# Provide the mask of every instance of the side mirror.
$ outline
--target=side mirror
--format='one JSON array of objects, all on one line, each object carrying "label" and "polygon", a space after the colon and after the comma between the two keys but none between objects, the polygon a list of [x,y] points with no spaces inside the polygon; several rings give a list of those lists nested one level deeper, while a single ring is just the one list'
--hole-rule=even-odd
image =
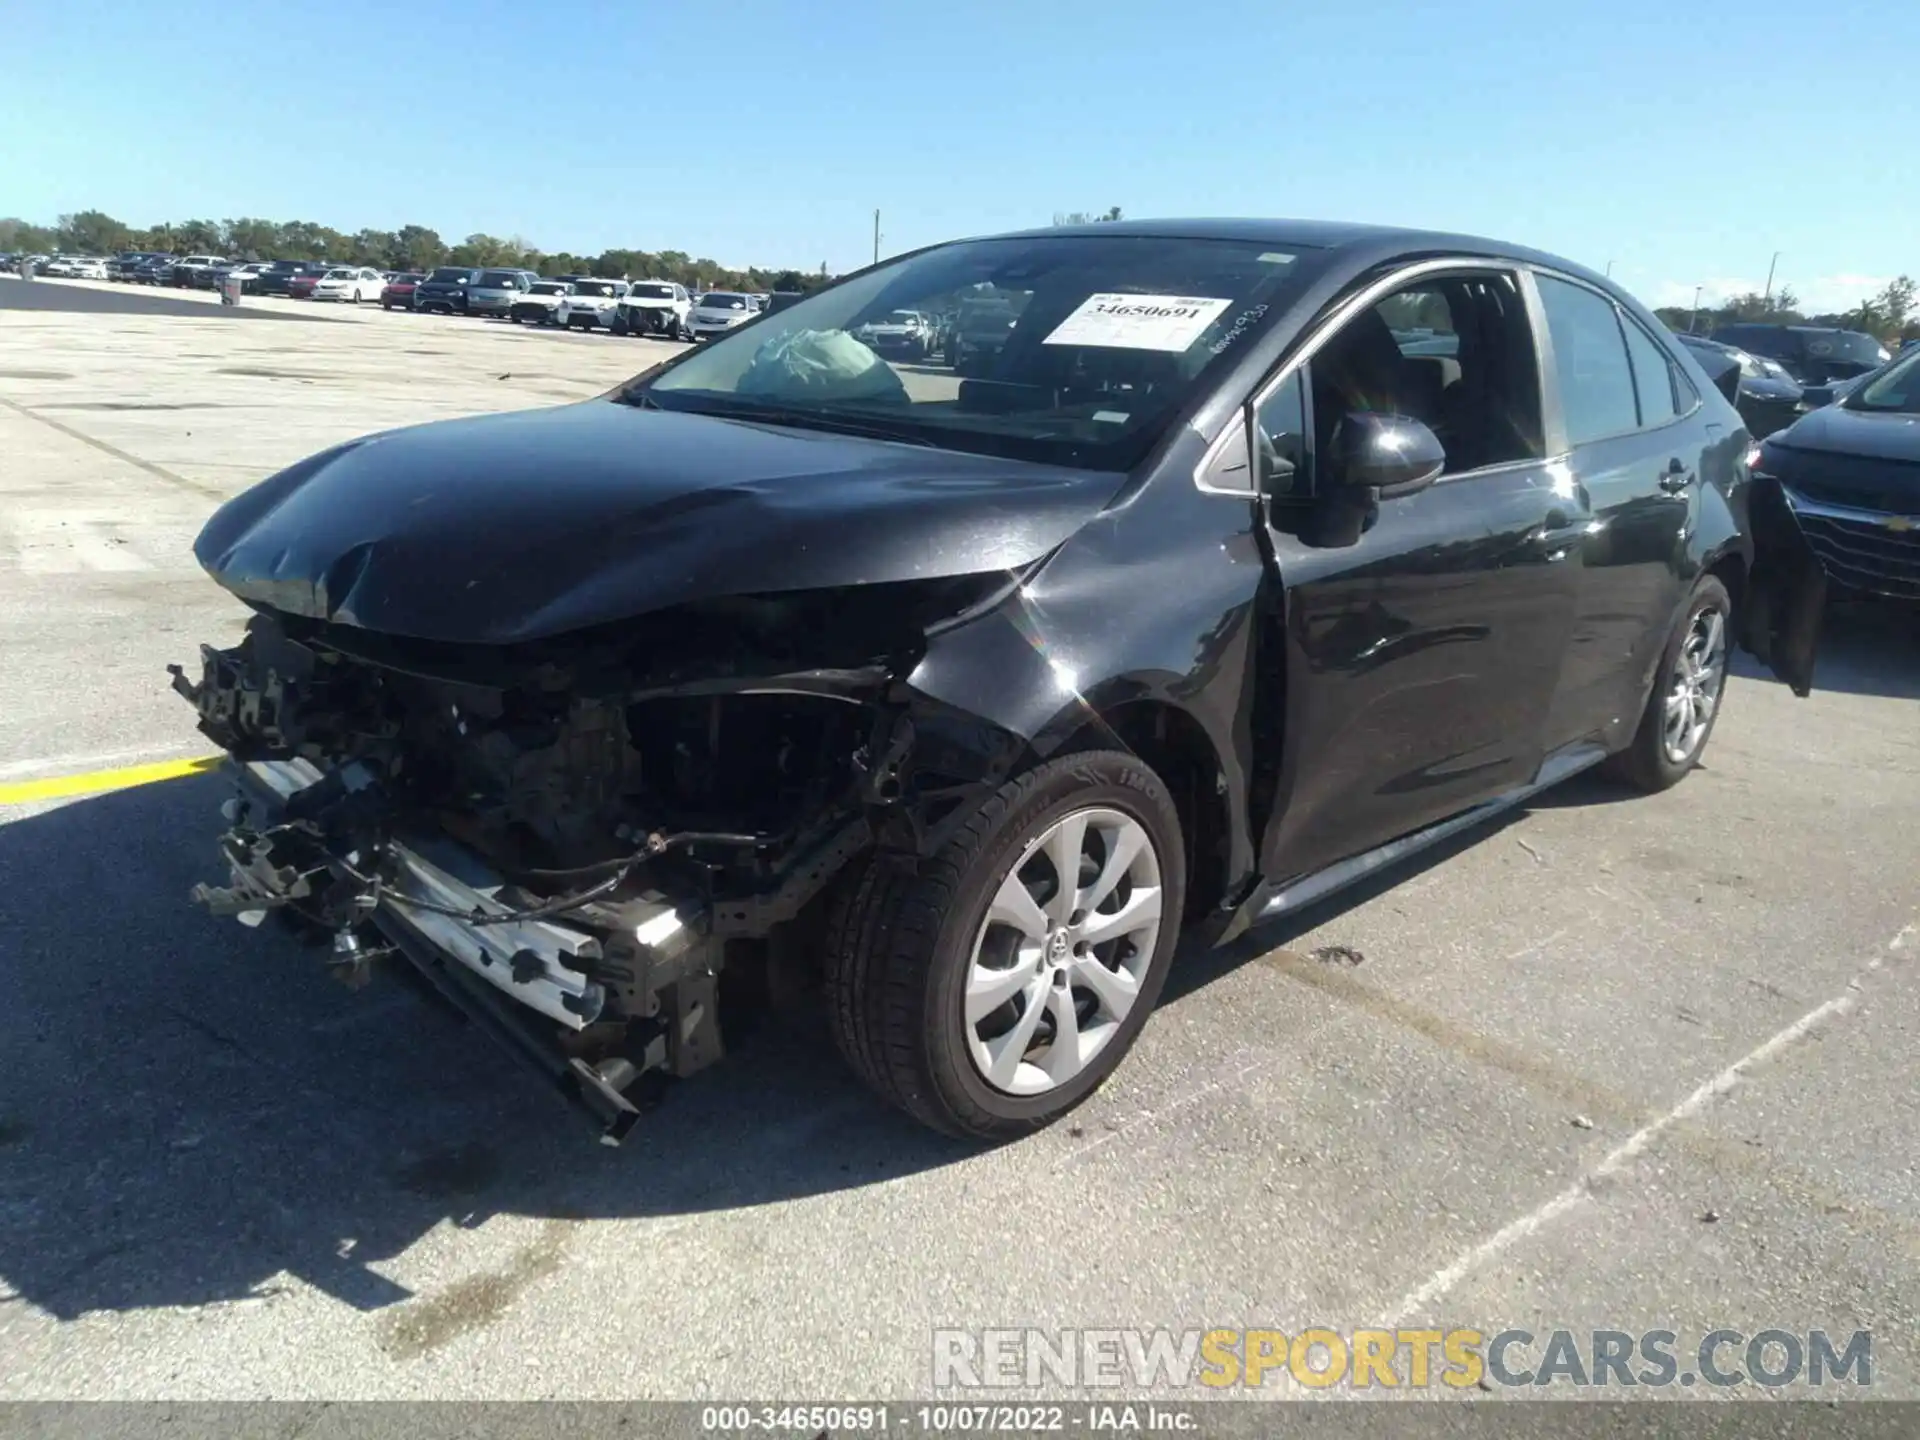
[{"label": "side mirror", "polygon": [[1359,411],[1346,413],[1341,423],[1337,450],[1338,476],[1345,485],[1374,492],[1381,499],[1399,498],[1426,488],[1444,471],[1445,451],[1437,437],[1424,423],[1407,416]]}]

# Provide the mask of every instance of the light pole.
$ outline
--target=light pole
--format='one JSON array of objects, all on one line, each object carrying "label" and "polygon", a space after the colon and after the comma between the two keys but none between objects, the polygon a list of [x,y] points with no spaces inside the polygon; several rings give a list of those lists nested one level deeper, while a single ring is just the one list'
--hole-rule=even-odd
[{"label": "light pole", "polygon": [[881,232],[880,227],[880,210],[876,208],[874,212],[873,245],[873,260],[876,265],[880,257]]},{"label": "light pole", "polygon": [[1770,308],[1772,285],[1778,260],[1782,252],[1776,251],[1771,258],[1766,282],[1763,294],[1763,304]]},{"label": "light pole", "polygon": [[1700,305],[1700,299],[1704,286],[1696,286],[1695,294],[1689,324],[1689,333],[1694,333],[1697,329],[1697,323]]}]

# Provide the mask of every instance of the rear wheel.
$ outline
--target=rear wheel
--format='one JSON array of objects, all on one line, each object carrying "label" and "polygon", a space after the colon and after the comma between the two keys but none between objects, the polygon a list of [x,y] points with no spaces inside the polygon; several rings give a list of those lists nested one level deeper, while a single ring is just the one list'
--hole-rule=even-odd
[{"label": "rear wheel", "polygon": [[1063,756],[1002,785],[938,854],[911,867],[877,857],[842,891],[831,920],[827,972],[837,1042],[854,1069],[883,1097],[934,1129],[978,1138],[1005,1139],[1041,1128],[1081,1103],[1117,1068],[1153,1009],[1171,960],[1184,900],[1184,852],[1177,812],[1160,777],[1131,754],[1102,751]]},{"label": "rear wheel", "polygon": [[1717,717],[1725,685],[1733,618],[1731,599],[1723,583],[1711,574],[1700,580],[1665,650],[1642,719],[1631,744],[1608,763],[1612,774],[1649,794],[1672,787],[1699,763]]}]

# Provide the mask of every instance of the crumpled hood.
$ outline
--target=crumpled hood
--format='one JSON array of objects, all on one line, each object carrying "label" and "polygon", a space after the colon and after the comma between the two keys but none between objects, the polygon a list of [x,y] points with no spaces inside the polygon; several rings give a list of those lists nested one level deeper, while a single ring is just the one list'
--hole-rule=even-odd
[{"label": "crumpled hood", "polygon": [[1769,438],[1769,442],[1794,450],[1834,453],[1870,459],[1889,460],[1920,464],[1920,415],[1850,410],[1836,403],[1809,412],[1784,431]]},{"label": "crumpled hood", "polygon": [[199,563],[232,594],[273,609],[400,636],[452,642],[503,644],[548,637],[682,603],[735,595],[926,579],[1014,569],[1046,554],[1098,512],[1118,490],[1122,477],[827,433],[784,429],[599,401],[446,422],[369,436],[304,460],[223,505],[208,522],[193,547]]}]

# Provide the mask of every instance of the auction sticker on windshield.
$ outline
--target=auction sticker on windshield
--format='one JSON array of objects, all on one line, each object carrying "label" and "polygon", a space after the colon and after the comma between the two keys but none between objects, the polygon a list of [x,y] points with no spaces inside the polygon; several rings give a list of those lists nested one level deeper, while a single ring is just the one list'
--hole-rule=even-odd
[{"label": "auction sticker on windshield", "polygon": [[1084,302],[1044,339],[1044,344],[1183,352],[1233,303],[1229,299],[1097,292]]}]

